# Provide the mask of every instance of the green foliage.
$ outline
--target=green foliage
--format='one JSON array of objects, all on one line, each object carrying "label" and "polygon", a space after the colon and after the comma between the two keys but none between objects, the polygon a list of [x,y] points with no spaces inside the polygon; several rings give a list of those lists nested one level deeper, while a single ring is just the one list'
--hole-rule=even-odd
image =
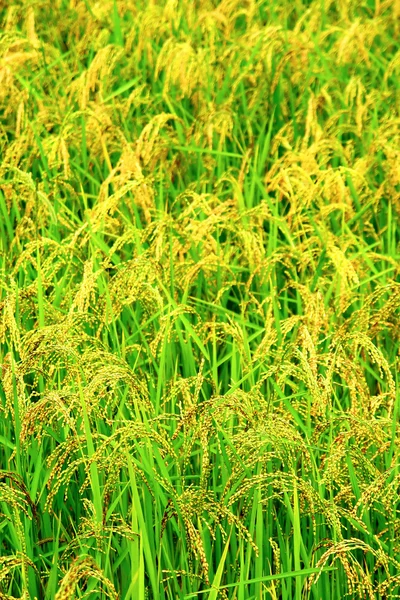
[{"label": "green foliage", "polygon": [[0,5],[0,599],[149,599],[320,600],[395,598],[400,596],[399,446],[400,228],[399,2],[221,0],[101,0],[13,0]]}]

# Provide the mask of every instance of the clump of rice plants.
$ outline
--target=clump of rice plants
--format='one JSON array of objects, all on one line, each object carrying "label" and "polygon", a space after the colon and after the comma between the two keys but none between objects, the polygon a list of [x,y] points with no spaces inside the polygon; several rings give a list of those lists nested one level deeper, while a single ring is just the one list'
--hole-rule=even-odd
[{"label": "clump of rice plants", "polygon": [[400,469],[399,388],[400,226],[399,4],[395,1],[244,0],[11,0],[0,5],[0,599],[243,600],[289,600],[392,599],[400,596]]}]

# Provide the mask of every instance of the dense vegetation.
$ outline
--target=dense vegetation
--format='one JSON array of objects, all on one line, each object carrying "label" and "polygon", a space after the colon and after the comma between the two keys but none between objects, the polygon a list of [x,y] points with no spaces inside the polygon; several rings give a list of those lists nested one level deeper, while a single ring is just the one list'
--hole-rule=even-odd
[{"label": "dense vegetation", "polygon": [[0,599],[178,599],[291,600],[390,599],[400,595],[400,440],[398,391],[400,276],[400,6],[398,0],[98,0],[12,0],[0,3],[0,515]]}]

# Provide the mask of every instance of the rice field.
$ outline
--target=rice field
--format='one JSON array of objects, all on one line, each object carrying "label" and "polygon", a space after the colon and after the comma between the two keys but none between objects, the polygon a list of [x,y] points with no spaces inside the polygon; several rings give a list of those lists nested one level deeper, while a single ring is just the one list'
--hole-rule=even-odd
[{"label": "rice field", "polygon": [[105,600],[372,600],[400,598],[400,351],[400,2],[396,0],[2,0],[0,10],[0,600]]}]

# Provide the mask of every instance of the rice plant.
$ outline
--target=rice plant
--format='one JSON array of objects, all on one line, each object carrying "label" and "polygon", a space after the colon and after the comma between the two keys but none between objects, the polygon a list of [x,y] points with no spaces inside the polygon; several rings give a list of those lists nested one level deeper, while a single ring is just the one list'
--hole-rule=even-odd
[{"label": "rice plant", "polygon": [[10,0],[0,5],[0,599],[67,600],[77,598],[143,600],[291,600],[392,599],[400,597],[400,401],[398,375],[400,363],[400,6],[398,0],[100,0]]}]

